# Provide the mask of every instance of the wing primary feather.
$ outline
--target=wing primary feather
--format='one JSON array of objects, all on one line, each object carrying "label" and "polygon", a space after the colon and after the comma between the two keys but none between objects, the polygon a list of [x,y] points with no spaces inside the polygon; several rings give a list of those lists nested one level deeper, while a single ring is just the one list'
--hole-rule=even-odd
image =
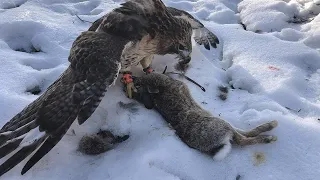
[{"label": "wing primary feather", "polygon": [[209,36],[210,37],[212,37],[208,39],[213,39],[213,41],[217,44],[219,44],[219,39],[215,36],[217,35],[215,35],[210,31],[207,29],[206,29]]},{"label": "wing primary feather", "polygon": [[15,139],[9,142],[1,147],[0,148],[0,158],[3,158],[4,157],[16,149],[19,145],[23,139],[24,138],[18,138],[20,139]]},{"label": "wing primary feather", "polygon": [[18,129],[18,128],[27,124],[31,121],[35,119],[36,117],[36,113],[35,113],[31,115],[30,116],[23,119],[20,120],[22,121],[17,122],[8,128],[8,130],[12,131],[13,130]]},{"label": "wing primary feather", "polygon": [[215,43],[211,41],[209,41],[211,45],[213,48],[217,48],[217,47],[216,43]]},{"label": "wing primary feather", "polygon": [[27,133],[31,130],[37,127],[38,126],[35,121],[33,121],[21,127],[14,131],[10,132],[7,136],[7,140],[10,140],[14,138],[18,137]]},{"label": "wing primary feather", "polygon": [[217,46],[218,43],[219,45],[219,41],[217,37],[211,32],[207,29],[205,29],[206,33],[205,31],[206,36],[210,43],[212,47],[216,48]]},{"label": "wing primary feather", "polygon": [[101,84],[100,87],[96,87],[94,93],[94,95],[88,99],[86,101],[82,106],[82,107],[78,114],[78,121],[79,125],[83,124],[93,113],[98,106],[102,99],[106,91],[107,85],[105,84]]},{"label": "wing primary feather", "polygon": [[210,50],[210,46],[208,41],[205,41],[204,46],[207,50]]},{"label": "wing primary feather", "polygon": [[6,131],[13,130],[26,124],[33,120],[34,116],[36,113],[37,112],[37,108],[41,105],[41,97],[43,97],[43,95],[40,97],[25,108],[19,113],[15,116],[1,128],[0,132],[4,132]]},{"label": "wing primary feather", "polygon": [[0,146],[1,146],[7,142],[8,140],[8,136],[5,134],[1,134],[0,137]]},{"label": "wing primary feather", "polygon": [[0,166],[0,176],[7,172],[13,168],[19,163],[25,159],[28,156],[44,141],[46,137],[45,136],[40,139],[29,145],[24,147],[17,152],[2,164]]},{"label": "wing primary feather", "polygon": [[23,168],[21,172],[22,176],[24,174],[30,169],[44,156],[60,141],[72,124],[74,120],[76,117],[76,113],[75,113],[70,117],[69,117],[67,121],[59,128],[55,131],[53,135],[47,138],[45,141],[37,151],[28,161]]},{"label": "wing primary feather", "polygon": [[31,122],[19,128],[14,131],[4,132],[0,134],[0,146],[4,144],[9,140],[13,139],[27,133],[32,129],[33,129],[38,126],[34,120],[33,122]]},{"label": "wing primary feather", "polygon": [[96,30],[102,22],[104,18],[104,16],[98,19],[94,22],[93,22],[91,26],[88,30],[89,31],[96,31]]},{"label": "wing primary feather", "polygon": [[[35,151],[35,153],[27,163],[22,173],[26,173],[31,168],[57,144],[65,134],[79,114],[82,109],[85,115],[82,119],[87,119],[99,103],[107,87],[113,83],[118,75],[120,64],[121,51],[129,41],[127,39],[105,33],[93,32],[88,31],[83,33],[77,38],[73,44],[69,58],[71,64],[59,78],[36,100],[9,121],[0,131],[0,139],[2,142],[0,149],[0,157],[8,156],[11,152],[15,153],[0,166],[0,176],[9,171]],[[117,44],[106,49],[105,48],[107,44]],[[36,127],[38,127],[37,131],[29,132]],[[86,101],[86,100],[93,96],[95,99]],[[93,103],[87,108],[84,108],[91,103]]]},{"label": "wing primary feather", "polygon": [[59,142],[62,137],[58,137],[52,138],[54,137],[49,137],[42,145],[37,151],[28,161],[23,168],[21,172],[21,175],[25,174],[28,170],[29,170],[43,157]]}]

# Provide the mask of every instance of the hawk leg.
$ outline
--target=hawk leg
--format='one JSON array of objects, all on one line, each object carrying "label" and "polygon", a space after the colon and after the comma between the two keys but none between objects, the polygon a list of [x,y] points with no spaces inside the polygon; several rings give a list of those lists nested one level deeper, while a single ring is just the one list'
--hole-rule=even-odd
[{"label": "hawk leg", "polygon": [[[133,95],[132,91],[137,92],[137,90],[134,85],[133,79],[132,72],[128,71],[125,71],[121,74],[123,74],[121,82],[125,85],[125,90],[127,95],[131,100],[133,96]],[[143,71],[147,74],[148,74],[154,71],[151,67],[150,65],[152,62],[154,56],[152,55],[151,55],[142,59],[140,62],[143,68]]]},{"label": "hawk leg", "polygon": [[[143,68],[143,71],[147,74],[149,74],[155,71],[151,68],[151,64],[154,57],[153,55],[150,56],[146,57],[141,61],[140,61]],[[147,88],[148,89],[148,93],[157,93],[158,91],[158,89],[150,87],[149,85]]]},{"label": "hawk leg", "polygon": [[143,71],[147,74],[148,74],[154,71],[151,67],[151,64],[153,60],[154,56],[152,55],[149,56],[144,58],[140,61],[140,62],[143,68]]},{"label": "hawk leg", "polygon": [[121,81],[125,86],[125,90],[127,94],[128,98],[132,99],[132,91],[136,92],[137,91],[134,85],[133,80],[132,73],[129,71],[125,71],[127,72],[123,72],[123,73]]}]

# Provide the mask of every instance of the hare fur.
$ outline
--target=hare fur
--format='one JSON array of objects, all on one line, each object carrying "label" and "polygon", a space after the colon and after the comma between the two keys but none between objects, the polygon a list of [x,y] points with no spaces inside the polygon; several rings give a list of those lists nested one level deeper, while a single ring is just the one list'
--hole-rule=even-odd
[{"label": "hare fur", "polygon": [[[232,143],[242,146],[265,143],[270,143],[277,140],[277,136],[265,135],[261,135],[259,134],[271,130],[278,125],[277,121],[272,121],[261,125],[249,131],[245,131],[235,128],[225,120],[214,116],[199,106],[192,97],[186,84],[178,80],[171,78],[164,74],[152,73],[144,76],[135,78],[135,85],[140,87],[138,92],[135,96],[137,100],[143,101],[144,104],[151,104],[175,130],[180,139],[190,147],[199,150],[215,157],[213,159],[222,159],[230,152]],[[151,89],[154,91],[150,93],[147,89]],[[143,97],[149,97],[150,102]],[[139,91],[142,89],[146,89],[143,91]]]}]

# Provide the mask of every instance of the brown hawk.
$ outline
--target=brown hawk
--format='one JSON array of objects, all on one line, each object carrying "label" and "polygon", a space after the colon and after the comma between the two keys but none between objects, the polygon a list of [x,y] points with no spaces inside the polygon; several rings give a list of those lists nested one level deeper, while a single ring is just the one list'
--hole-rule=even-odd
[{"label": "brown hawk", "polygon": [[77,119],[80,125],[86,121],[96,109],[108,88],[114,83],[118,76],[119,72],[123,72],[125,82],[130,84],[130,78],[126,72],[130,69],[130,66],[135,65],[139,62],[142,64],[148,64],[148,58],[156,54],[162,55],[169,54],[176,54],[185,63],[190,62],[190,54],[192,50],[191,38],[192,30],[190,23],[182,18],[175,18],[160,0],[132,0],[123,3],[121,7],[115,9],[105,17],[94,32],[90,31],[84,32],[75,40],[70,51],[69,59],[70,65],[62,74],[43,94],[30,104],[3,126],[0,132],[0,159],[16,150],[18,150],[2,164],[0,166],[0,176],[10,170],[32,153],[34,153],[23,168],[21,174],[25,173],[31,168],[57,144],[65,134],[73,122]]},{"label": "brown hawk", "polygon": [[[203,45],[207,50],[210,50],[210,46],[214,48],[216,48],[219,43],[219,42],[218,38],[203,25],[200,21],[195,18],[190,14],[188,12],[171,7],[167,7],[167,11],[174,17],[183,19],[190,23],[190,24],[192,28],[195,32],[194,39],[199,45]],[[106,14],[94,22],[93,22],[92,26],[87,30],[90,31],[96,31],[99,26],[102,22],[103,20],[109,16],[109,14]]]},{"label": "brown hawk", "polygon": [[[210,46],[216,48],[219,41],[217,37],[211,32],[199,21],[190,14],[182,10],[177,9],[172,7],[167,7],[167,12],[174,17],[180,19],[187,21],[195,32],[194,39],[199,45],[203,45],[207,50],[210,50]],[[101,31],[101,28],[106,24],[114,21],[114,11],[103,16],[94,22],[93,22],[92,26],[87,31]],[[154,53],[150,55],[145,57],[144,56],[142,60],[138,60],[142,66],[145,73],[152,72],[152,68],[149,66],[152,62]],[[184,44],[180,44],[180,54],[179,58],[183,60],[181,63],[188,63],[191,59],[188,57],[181,56],[184,54],[182,53],[188,54],[192,51],[191,47],[185,47]],[[120,35],[119,29],[122,29],[117,27],[118,28],[109,28],[107,31],[111,30],[115,32],[117,30]],[[131,90],[128,86],[127,91],[130,92],[128,95],[131,99],[132,93],[131,95]],[[125,27],[125,24],[117,24],[117,26],[121,26]],[[125,70],[130,71],[130,66]],[[157,23],[161,23],[161,21],[154,21]],[[124,23],[127,22],[123,19]],[[132,81],[130,78],[130,82]]]}]

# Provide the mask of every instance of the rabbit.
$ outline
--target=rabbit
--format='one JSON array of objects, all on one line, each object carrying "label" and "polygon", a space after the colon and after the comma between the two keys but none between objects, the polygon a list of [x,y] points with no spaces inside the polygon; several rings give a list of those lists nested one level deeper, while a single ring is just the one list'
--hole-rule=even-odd
[{"label": "rabbit", "polygon": [[265,123],[249,131],[246,131],[235,128],[225,120],[214,116],[209,112],[203,109],[192,97],[186,84],[178,80],[172,78],[164,74],[154,72],[140,77],[135,77],[134,81],[138,91],[134,94],[134,98],[145,105],[147,109],[155,108],[173,128],[180,139],[190,147],[198,150],[207,154],[212,155],[214,159],[219,160],[224,159],[231,150],[232,144],[236,144],[241,146],[273,142],[277,140],[276,136],[259,134],[271,130],[279,124],[276,120]]}]

